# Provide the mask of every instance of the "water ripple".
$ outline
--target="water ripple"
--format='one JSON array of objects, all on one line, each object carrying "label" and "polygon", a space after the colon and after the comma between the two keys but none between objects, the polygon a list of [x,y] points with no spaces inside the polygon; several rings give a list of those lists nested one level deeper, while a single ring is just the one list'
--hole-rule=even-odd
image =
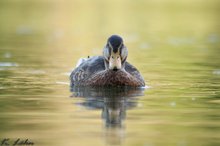
[{"label": "water ripple", "polygon": [[10,62],[0,62],[0,67],[15,67],[20,66],[16,63]]}]

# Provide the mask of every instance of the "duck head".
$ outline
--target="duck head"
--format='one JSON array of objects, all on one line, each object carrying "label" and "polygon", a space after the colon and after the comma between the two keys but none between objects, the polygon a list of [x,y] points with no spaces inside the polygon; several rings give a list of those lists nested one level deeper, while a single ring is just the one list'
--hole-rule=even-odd
[{"label": "duck head", "polygon": [[105,68],[108,69],[115,71],[119,70],[120,69],[124,69],[126,58],[127,60],[128,52],[126,47],[123,43],[123,39],[120,36],[116,35],[112,35],[112,36],[108,38],[107,43],[103,50],[103,54],[105,61]]}]

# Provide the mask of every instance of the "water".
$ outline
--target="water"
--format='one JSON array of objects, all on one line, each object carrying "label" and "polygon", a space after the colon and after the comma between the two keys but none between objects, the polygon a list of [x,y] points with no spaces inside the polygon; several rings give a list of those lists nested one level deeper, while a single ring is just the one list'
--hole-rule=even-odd
[{"label": "water", "polygon": [[[0,143],[5,138],[9,138],[8,143],[12,143],[19,138],[23,140],[27,139],[37,145],[77,145],[84,146],[93,145],[100,146],[104,145],[145,146],[215,146],[220,145],[220,56],[220,51],[219,10],[219,1],[215,0],[205,1],[201,0],[187,1],[182,0],[177,2],[173,0],[161,1],[124,1],[82,1],[78,0],[72,1],[8,1],[2,0],[0,4],[0,123]],[[138,90],[130,89],[75,89],[71,92],[69,86],[69,74],[79,58],[88,56],[100,55],[107,38],[112,34],[118,34],[122,36],[129,51],[128,61],[138,68],[146,80],[147,88]]]}]

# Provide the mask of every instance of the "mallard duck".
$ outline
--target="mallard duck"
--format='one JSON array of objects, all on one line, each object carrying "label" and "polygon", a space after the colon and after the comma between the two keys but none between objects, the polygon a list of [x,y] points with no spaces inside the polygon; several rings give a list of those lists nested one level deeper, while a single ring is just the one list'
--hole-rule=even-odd
[{"label": "mallard duck", "polygon": [[116,35],[113,35],[108,38],[107,43],[104,48],[103,51],[103,56],[98,56],[90,57],[86,59],[80,59],[77,66],[76,67],[72,72],[70,76],[71,84],[71,86],[127,86],[138,87],[145,86],[145,83],[143,78],[137,69],[132,65],[126,61],[128,55],[128,51],[126,46],[124,45],[123,40],[120,36]]}]

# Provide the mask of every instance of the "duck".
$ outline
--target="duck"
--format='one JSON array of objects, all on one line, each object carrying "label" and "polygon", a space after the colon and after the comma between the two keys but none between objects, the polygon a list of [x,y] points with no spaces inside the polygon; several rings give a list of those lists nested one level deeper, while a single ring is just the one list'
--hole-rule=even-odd
[{"label": "duck", "polygon": [[75,69],[71,72],[70,77],[70,83],[71,87],[78,86],[89,86],[96,87],[94,86],[101,87],[118,86],[139,87],[143,87],[145,86],[145,82],[142,76],[136,67],[131,64],[127,61],[128,54],[128,50],[127,48],[124,44],[124,42],[121,36],[117,35],[111,35],[107,40],[107,42],[103,49],[103,51],[102,56],[96,56],[85,58],[79,60]]}]

